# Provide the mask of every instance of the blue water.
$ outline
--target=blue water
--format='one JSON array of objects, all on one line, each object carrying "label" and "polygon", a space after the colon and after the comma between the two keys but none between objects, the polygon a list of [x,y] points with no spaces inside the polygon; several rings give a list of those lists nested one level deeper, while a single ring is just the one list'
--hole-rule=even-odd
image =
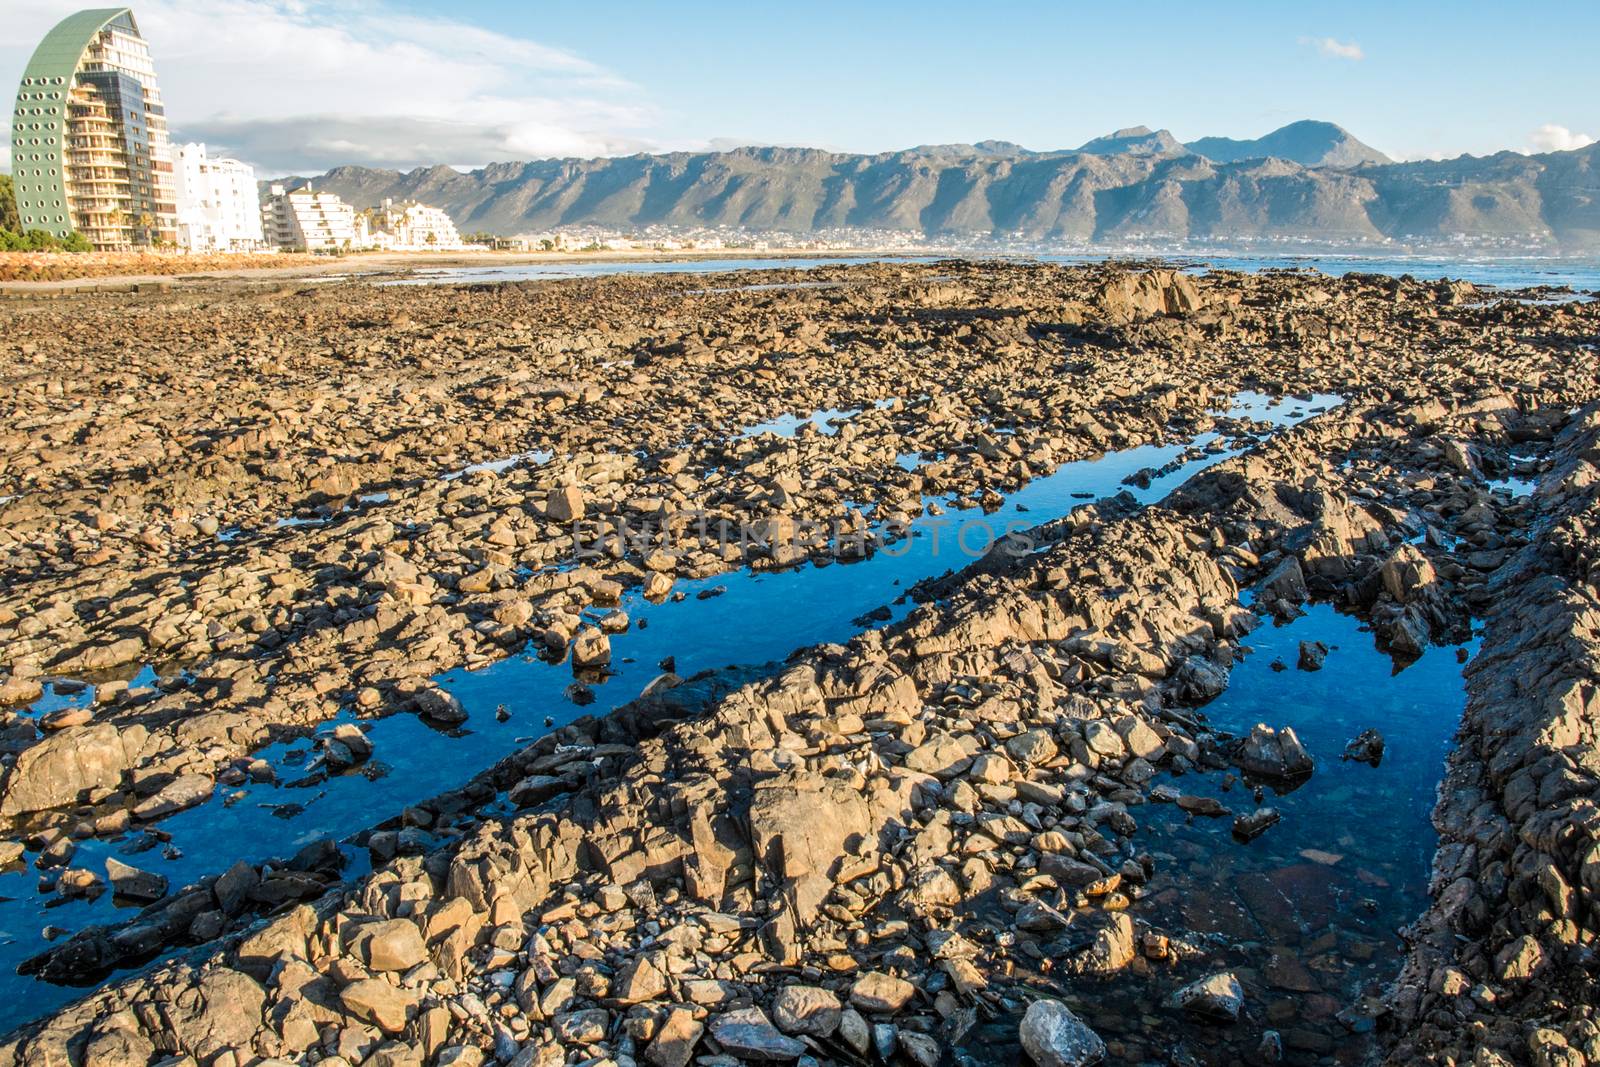
[{"label": "blue water", "polygon": [[[1189,818],[1173,804],[1141,807],[1134,845],[1155,857],[1155,874],[1134,914],[1175,935],[1188,931],[1203,950],[1201,957],[1151,977],[1131,977],[1086,990],[1085,1017],[1103,1033],[1139,1041],[1148,1031],[1140,1019],[1180,985],[1219,970],[1235,970],[1245,987],[1250,1023],[1233,1028],[1193,1027],[1169,1009],[1167,1026],[1183,1029],[1202,1063],[1226,1063],[1254,1048],[1263,1027],[1305,1028],[1326,1036],[1345,1052],[1355,1051],[1370,1026],[1359,1002],[1397,974],[1404,950],[1396,931],[1426,909],[1428,876],[1438,839],[1429,819],[1450,744],[1466,701],[1457,648],[1433,648],[1403,667],[1381,651],[1358,621],[1321,604],[1286,626],[1267,622],[1241,642],[1252,651],[1232,671],[1229,688],[1201,711],[1213,727],[1243,736],[1256,722],[1293,727],[1318,764],[1308,781],[1282,796],[1267,788],[1263,803],[1280,811],[1283,820],[1247,844],[1233,839],[1231,818]],[[1186,793],[1215,797],[1238,815],[1256,808],[1248,786],[1212,773],[1160,778]],[[1340,759],[1347,743],[1368,727],[1382,732],[1388,748],[1378,767]],[[1296,668],[1300,641],[1320,640],[1332,650],[1317,673]],[[1353,1007],[1349,1025],[1334,1016]],[[1460,650],[1476,652],[1476,639]]]},{"label": "blue water", "polygon": [[[1279,810],[1281,821],[1247,844],[1232,836],[1232,816],[1256,809],[1251,786],[1224,772],[1158,776],[1153,785],[1217,799],[1231,811],[1224,818],[1190,817],[1174,804],[1153,802],[1130,808],[1139,826],[1124,849],[1152,861],[1153,873],[1131,904],[1130,916],[1185,946],[1179,961],[1133,966],[1109,978],[1073,977],[1035,968],[1026,952],[1012,955],[1043,993],[1061,998],[1112,1046],[1115,1063],[1184,1063],[1214,1067],[1266,1062],[1256,1055],[1264,1030],[1277,1030],[1285,1040],[1285,1065],[1362,1064],[1375,1059],[1373,1012],[1401,964],[1404,948],[1396,931],[1422,912],[1436,836],[1429,821],[1435,793],[1465,700],[1459,655],[1476,651],[1476,640],[1460,648],[1434,648],[1404,667],[1379,650],[1359,621],[1315,604],[1290,625],[1264,624],[1241,642],[1250,652],[1234,666],[1226,692],[1196,712],[1214,728],[1243,736],[1256,722],[1293,727],[1318,762],[1313,776],[1287,794],[1265,788],[1262,802]],[[1223,1026],[1189,1020],[1167,1000],[1180,986],[1223,970],[1236,974],[1245,992],[1245,1014],[1237,1025]],[[1015,1018],[1003,1015],[974,1029],[965,1047],[981,1063],[1021,1062]],[[1388,749],[1379,767],[1340,760],[1347,742],[1369,727],[1383,733]],[[1301,640],[1319,640],[1332,648],[1321,672],[1296,668]]]},{"label": "blue water", "polygon": [[[1147,445],[1068,464],[1011,495],[997,513],[949,507],[946,515],[919,517],[910,536],[858,563],[807,564],[782,572],[736,572],[675,585],[687,598],[651,605],[635,591],[621,605],[633,621],[632,631],[612,639],[614,674],[593,686],[594,702],[580,708],[566,695],[572,670],[524,654],[479,669],[447,671],[439,680],[460,698],[470,717],[456,737],[436,731],[411,714],[395,715],[369,723],[376,779],[354,771],[302,789],[273,783],[219,788],[215,799],[157,823],[183,855],[166,861],[158,848],[128,861],[167,875],[174,889],[207,873],[218,873],[240,858],[287,857],[306,843],[325,837],[343,839],[400,812],[407,805],[455,787],[543,732],[546,717],[559,727],[584,714],[602,714],[636,697],[656,675],[658,662],[670,655],[684,678],[705,669],[779,661],[798,647],[848,639],[862,629],[861,615],[885,605],[901,618],[915,605],[895,602],[918,581],[966,566],[998,536],[1064,515],[1077,505],[1127,489],[1140,502],[1155,501],[1199,470],[1234,454],[1212,433],[1187,444]],[[5,939],[0,968],[0,1029],[22,1022],[71,999],[76,993],[13,975],[10,967],[47,947],[39,932],[47,922],[72,930],[118,918],[110,897],[56,904],[36,890],[36,875],[25,869],[0,875],[0,934]],[[1340,402],[1334,395],[1276,402],[1258,394],[1243,394],[1227,413],[1285,426]],[[304,740],[269,746],[258,754],[278,766],[280,782],[300,778],[311,743]],[[104,871],[104,859],[129,843],[121,840],[84,840],[70,866]],[[1188,461],[1141,489],[1123,486],[1123,479],[1142,470],[1161,467],[1182,456]],[[347,848],[354,871],[364,862],[364,852]],[[500,704],[512,713],[508,722],[495,721]],[[726,591],[703,600],[695,594],[720,588]],[[303,808],[284,819],[284,804]],[[327,723],[317,733],[330,735],[335,724]]]}]

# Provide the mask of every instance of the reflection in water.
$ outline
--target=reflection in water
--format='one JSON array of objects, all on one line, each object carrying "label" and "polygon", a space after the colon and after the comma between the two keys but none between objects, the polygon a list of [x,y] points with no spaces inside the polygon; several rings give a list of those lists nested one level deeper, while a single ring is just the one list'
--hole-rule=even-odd
[{"label": "reflection in water", "polygon": [[[1153,803],[1134,809],[1140,825],[1132,847],[1153,862],[1153,875],[1130,915],[1195,950],[1192,958],[1176,964],[1136,962],[1136,967],[1110,980],[1066,979],[1059,993],[1113,1048],[1115,1062],[1252,1063],[1267,1031],[1276,1031],[1287,1063],[1364,1063],[1376,1049],[1372,1036],[1381,990],[1399,971],[1404,949],[1397,931],[1425,910],[1431,857],[1438,841],[1429,818],[1448,749],[1466,700],[1457,650],[1435,648],[1399,671],[1358,620],[1317,604],[1289,625],[1265,624],[1243,641],[1252,651],[1233,670],[1228,690],[1201,710],[1213,728],[1241,736],[1257,722],[1292,726],[1318,762],[1312,778],[1285,795],[1266,788],[1261,803],[1279,810],[1282,819],[1248,844],[1232,837],[1232,818],[1187,817],[1176,805]],[[1246,993],[1245,1016],[1232,1027],[1194,1023],[1166,1003],[1172,992],[1188,982],[1225,969],[1237,975]],[[1216,798],[1235,815],[1257,810],[1251,787],[1230,775],[1207,773],[1157,779],[1184,793]],[[1340,759],[1348,741],[1374,727],[1386,738],[1387,751],[1377,767]],[[1296,668],[1301,641],[1320,641],[1331,650],[1320,672]],[[981,1034],[980,1040],[1015,1043],[1013,1019]]]}]

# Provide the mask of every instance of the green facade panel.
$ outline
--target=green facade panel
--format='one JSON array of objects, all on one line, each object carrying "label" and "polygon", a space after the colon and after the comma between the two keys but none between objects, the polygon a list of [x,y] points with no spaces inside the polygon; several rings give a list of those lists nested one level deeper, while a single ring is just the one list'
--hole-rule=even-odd
[{"label": "green facade panel", "polygon": [[87,47],[106,26],[117,20],[137,34],[130,8],[111,8],[80,11],[62,20],[45,36],[32,55],[19,86],[12,121],[12,172],[22,229],[44,229],[60,239],[71,232],[74,226],[66,185],[67,106],[73,76]]}]

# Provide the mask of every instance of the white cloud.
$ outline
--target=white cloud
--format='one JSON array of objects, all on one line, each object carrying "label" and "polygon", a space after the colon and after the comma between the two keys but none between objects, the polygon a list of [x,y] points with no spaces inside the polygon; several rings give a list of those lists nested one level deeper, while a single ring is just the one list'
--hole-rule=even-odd
[{"label": "white cloud", "polygon": [[1344,42],[1332,37],[1301,37],[1299,43],[1304,46],[1314,47],[1323,57],[1353,61],[1359,61],[1365,58],[1363,49],[1355,42]]},{"label": "white cloud", "polygon": [[1583,133],[1576,132],[1558,124],[1544,124],[1528,135],[1529,147],[1523,151],[1527,154],[1572,150],[1583,148],[1595,143],[1595,138]]},{"label": "white cloud", "polygon": [[[525,38],[496,33],[444,16],[419,16],[388,8],[382,0],[140,0],[134,14],[150,43],[175,140],[200,140],[245,159],[265,174],[314,172],[344,163],[402,167],[439,163],[458,165],[559,156],[608,155],[661,147],[648,134],[660,117],[644,92],[615,73],[583,57]],[[0,84],[15,84],[33,47],[52,25],[76,6],[59,0],[7,0],[7,33],[0,43]]]}]

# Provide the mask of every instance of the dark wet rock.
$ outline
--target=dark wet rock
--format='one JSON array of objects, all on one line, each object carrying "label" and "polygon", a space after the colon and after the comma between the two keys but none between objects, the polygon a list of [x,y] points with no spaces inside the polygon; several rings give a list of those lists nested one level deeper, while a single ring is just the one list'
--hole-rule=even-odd
[{"label": "dark wet rock", "polygon": [[1212,797],[1186,794],[1178,797],[1176,803],[1179,808],[1192,815],[1207,817],[1222,817],[1231,813],[1222,802]]},{"label": "dark wet rock", "polygon": [[1244,991],[1238,979],[1233,973],[1219,973],[1204,978],[1183,987],[1174,994],[1173,1004],[1187,1013],[1209,1021],[1225,1023],[1237,1022],[1244,1008]]},{"label": "dark wet rock", "polygon": [[1366,763],[1376,767],[1380,764],[1386,749],[1385,741],[1381,733],[1375,729],[1365,729],[1346,745],[1342,756],[1344,760]]},{"label": "dark wet rock", "polygon": [[1248,737],[1239,743],[1233,755],[1233,763],[1247,773],[1270,779],[1289,780],[1305,777],[1313,772],[1315,765],[1314,760],[1300,742],[1292,727],[1286,726],[1276,730],[1263,724],[1256,724]]},{"label": "dark wet rock", "polygon": [[1179,695],[1190,702],[1203,703],[1216,697],[1226,689],[1228,682],[1228,671],[1200,656],[1190,656],[1181,665],[1176,675]]},{"label": "dark wet rock", "polygon": [[115,895],[133,901],[149,903],[160,899],[167,894],[168,881],[165,876],[142,870],[124,863],[113,857],[106,857],[107,880]]},{"label": "dark wet rock", "polygon": [[1299,646],[1297,667],[1305,671],[1321,671],[1329,651],[1328,647],[1320,641],[1302,641]]},{"label": "dark wet rock", "polygon": [[419,714],[438,723],[452,725],[465,722],[468,716],[458,697],[447,690],[430,683],[419,688],[411,697],[412,704]]},{"label": "dark wet rock", "polygon": [[1062,1002],[1051,1000],[1040,1000],[1030,1004],[1019,1026],[1020,1041],[1025,1051],[1038,1067],[1090,1067],[1103,1061],[1107,1053],[1105,1042]]},{"label": "dark wet rock", "polygon": [[1279,821],[1281,817],[1280,811],[1270,807],[1262,807],[1251,812],[1235,816],[1232,828],[1232,836],[1241,841],[1253,840]]}]

